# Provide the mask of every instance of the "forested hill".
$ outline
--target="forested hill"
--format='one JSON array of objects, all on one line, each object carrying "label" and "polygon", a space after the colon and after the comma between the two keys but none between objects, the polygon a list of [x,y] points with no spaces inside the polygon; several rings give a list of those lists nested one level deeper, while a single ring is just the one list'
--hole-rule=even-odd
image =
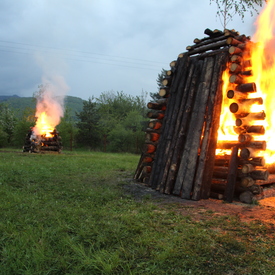
[{"label": "forested hill", "polygon": [[[21,115],[27,107],[28,108],[35,108],[35,99],[32,97],[20,97],[16,95],[12,95],[14,96],[0,96],[0,103],[4,102],[8,104],[10,108],[14,109],[17,115]],[[80,97],[67,96],[65,99],[65,105],[70,111],[73,117],[75,114],[75,112],[79,112],[82,111],[83,105],[83,101]]]}]

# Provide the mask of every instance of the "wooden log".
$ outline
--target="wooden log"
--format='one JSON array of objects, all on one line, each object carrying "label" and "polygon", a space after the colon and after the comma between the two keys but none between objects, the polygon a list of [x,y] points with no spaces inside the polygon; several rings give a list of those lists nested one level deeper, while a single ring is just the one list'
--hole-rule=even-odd
[{"label": "wooden log", "polygon": [[155,144],[151,144],[149,143],[144,145],[144,149],[143,150],[144,154],[151,154],[155,152],[156,150],[156,146]]},{"label": "wooden log", "polygon": [[245,129],[247,133],[252,133],[256,134],[263,135],[265,134],[265,130],[264,126],[260,125],[253,125],[251,126],[247,126]]},{"label": "wooden log", "polygon": [[243,53],[243,50],[242,49],[235,46],[231,46],[228,51],[230,53],[228,54],[234,55],[238,55]]},{"label": "wooden log", "polygon": [[249,173],[247,174],[255,180],[267,180],[269,176],[269,173],[267,169],[259,169],[252,171]]},{"label": "wooden log", "polygon": [[240,113],[236,115],[235,114],[236,118],[242,118],[252,120],[264,120],[266,117],[266,115],[264,111],[260,111],[262,112],[252,113]]},{"label": "wooden log", "polygon": [[178,59],[177,65],[177,69],[173,78],[170,90],[170,95],[168,98],[167,106],[167,110],[165,116],[163,120],[163,130],[159,140],[158,149],[156,152],[156,155],[150,178],[149,177],[148,185],[155,189],[158,187],[160,174],[163,168],[162,163],[163,165],[163,156],[167,147],[167,139],[166,137],[172,128],[172,115],[174,111],[174,107],[175,107],[178,100],[178,86],[184,82],[188,74],[188,70],[190,62],[190,58],[187,54],[183,54]]},{"label": "wooden log", "polygon": [[252,66],[251,59],[245,59],[247,60],[243,60],[243,67],[251,67]]},{"label": "wooden log", "polygon": [[147,133],[146,136],[146,140],[155,142],[159,140],[160,134],[158,133],[150,132],[152,133]]},{"label": "wooden log", "polygon": [[168,76],[166,76],[162,81],[162,85],[165,86],[170,86],[172,82],[172,77]]},{"label": "wooden log", "polygon": [[241,180],[240,185],[245,188],[251,186],[253,186],[255,184],[255,180],[253,178],[249,177],[243,177]]},{"label": "wooden log", "polygon": [[156,129],[156,130],[161,128],[162,126],[162,124],[160,120],[153,120],[149,122],[148,127],[152,129]]},{"label": "wooden log", "polygon": [[[262,157],[254,157],[256,158],[251,158],[246,160],[242,159],[239,160],[239,164],[241,165],[250,164],[254,166],[265,166],[265,159]],[[215,166],[228,166],[230,157],[229,155],[225,155],[221,156],[222,155],[217,155],[215,158]]]},{"label": "wooden log", "polygon": [[233,200],[236,182],[237,178],[238,162],[238,147],[236,146],[232,148],[232,151],[228,169],[229,170],[228,173],[225,191],[224,193],[225,201],[230,202],[234,201]]},{"label": "wooden log", "polygon": [[145,166],[144,166],[142,171],[144,172],[142,173],[151,173],[152,167],[147,165]]},{"label": "wooden log", "polygon": [[240,100],[238,99],[243,99],[247,98],[247,94],[245,93],[240,92],[232,90],[229,90],[227,93],[227,98],[231,99]]},{"label": "wooden log", "polygon": [[244,99],[240,100],[239,103],[233,102],[229,107],[230,111],[233,113],[239,114],[240,113],[249,113],[252,105],[256,104],[259,105],[263,104],[263,99],[260,97],[256,98],[254,98]]},{"label": "wooden log", "polygon": [[163,113],[165,112],[148,112],[147,115],[148,118],[161,120],[162,119],[163,119],[165,114]]},{"label": "wooden log", "polygon": [[241,70],[240,75],[245,76],[252,76],[253,74],[252,70],[244,70],[246,71],[242,71]]},{"label": "wooden log", "polygon": [[153,158],[152,156],[148,155],[149,156],[144,156],[142,160],[142,163],[152,163],[154,159]]},{"label": "wooden log", "polygon": [[241,134],[238,136],[238,140],[240,143],[244,143],[249,142],[253,140],[253,136],[248,134]]},{"label": "wooden log", "polygon": [[243,83],[237,86],[236,85],[236,90],[242,92],[248,92],[248,93],[252,92],[252,93],[257,91],[256,85],[253,81],[252,83]]},{"label": "wooden log", "polygon": [[256,140],[258,141],[250,141],[245,143],[241,143],[238,141],[222,141],[218,142],[216,148],[219,149],[230,149],[235,146],[237,146],[240,148],[245,147],[249,147],[255,149],[262,150],[266,150],[266,141],[260,141]]},{"label": "wooden log", "polygon": [[216,192],[210,192],[210,198],[221,200],[224,199],[224,195]]},{"label": "wooden log", "polygon": [[194,67],[192,63],[191,63],[189,67],[190,68],[187,76],[186,77],[186,82],[184,81],[180,84],[178,88],[180,95],[177,99],[177,100],[174,107],[173,105],[174,112],[172,113],[171,120],[171,130],[167,133],[166,138],[166,147],[163,154],[162,159],[161,170],[159,174],[158,180],[158,184],[156,189],[163,193],[165,192],[165,190],[167,182],[167,175],[170,168],[171,159],[173,152],[175,144],[175,140],[177,137],[178,130],[182,114],[182,106],[186,100],[187,95],[184,91],[188,85],[188,82],[190,82],[190,76],[192,76],[193,68]]},{"label": "wooden log", "polygon": [[216,50],[227,45],[225,40],[221,40],[223,41],[220,41],[203,46],[199,47],[196,47],[196,48],[189,51],[188,54],[191,55],[204,52],[211,50]]},{"label": "wooden log", "polygon": [[255,170],[255,167],[251,164],[247,164],[243,165],[241,169],[242,173],[247,174],[245,173],[249,173]]},{"label": "wooden log", "polygon": [[166,110],[166,102],[158,102],[160,103],[156,102],[149,102],[147,105],[147,106],[149,109],[160,110]]},{"label": "wooden log", "polygon": [[204,118],[210,87],[211,81],[214,65],[214,58],[205,58],[199,82],[198,90],[191,117],[184,150],[182,156],[178,174],[176,179],[175,186],[173,192],[175,194],[181,193],[181,197],[186,199],[190,199],[197,162],[198,154],[198,150],[200,143],[201,139],[202,127],[204,123]]},{"label": "wooden log", "polygon": [[169,88],[168,87],[164,87],[159,90],[159,95],[163,97],[168,97],[169,95]]},{"label": "wooden log", "polygon": [[238,64],[242,63],[243,59],[242,56],[234,54],[230,57],[230,61],[233,62],[238,63]]},{"label": "wooden log", "polygon": [[243,42],[236,39],[232,37],[228,37],[226,40],[226,42],[228,45],[237,46],[240,44],[243,44]]},{"label": "wooden log", "polygon": [[244,81],[244,79],[239,75],[234,74],[229,77],[229,82],[233,84],[242,84]]},{"label": "wooden log", "polygon": [[[192,59],[186,84],[183,91],[183,97],[181,102],[180,111],[180,116],[178,116],[175,133],[175,135],[172,140],[173,143],[172,146],[174,148],[172,153],[170,161],[168,161],[164,170],[163,181],[165,177],[167,178],[164,190],[164,193],[169,194],[172,192],[175,182],[178,171],[180,159],[185,142],[188,129],[188,122],[190,118],[192,111],[192,107],[196,93],[197,81],[199,73],[200,74],[202,66],[202,61],[197,61],[196,59]],[[162,181],[161,183],[162,187],[164,185]]]},{"label": "wooden log", "polygon": [[175,70],[175,68],[171,68],[171,70],[166,70],[165,74],[167,75],[165,76],[171,77],[173,74]]},{"label": "wooden log", "polygon": [[248,148],[244,147],[246,148],[242,148],[240,152],[240,157],[243,159],[247,159],[245,160],[252,158],[258,157],[259,153],[260,150],[256,149]]},{"label": "wooden log", "polygon": [[243,71],[243,67],[239,64],[235,63],[232,63],[229,67],[229,69],[230,73],[234,73],[237,74]]},{"label": "wooden log", "polygon": [[[194,188],[193,192],[192,199],[196,200],[200,199],[209,198],[211,188],[212,180],[212,176],[214,167],[216,146],[218,136],[218,132],[220,117],[222,101],[222,83],[220,80],[223,72],[225,68],[225,64],[227,63],[228,56],[227,52],[223,52],[218,55],[216,60],[214,74],[213,72],[211,91],[208,109],[207,120],[204,135],[207,136],[207,132],[210,131],[208,140],[206,148],[202,145],[203,150],[201,150],[199,160],[198,168],[196,174],[194,182]],[[211,113],[211,107],[212,105],[212,116]],[[207,153],[204,155],[202,151]]]},{"label": "wooden log", "polygon": [[176,67],[177,61],[175,60],[171,62],[170,61],[170,66],[171,68]]}]

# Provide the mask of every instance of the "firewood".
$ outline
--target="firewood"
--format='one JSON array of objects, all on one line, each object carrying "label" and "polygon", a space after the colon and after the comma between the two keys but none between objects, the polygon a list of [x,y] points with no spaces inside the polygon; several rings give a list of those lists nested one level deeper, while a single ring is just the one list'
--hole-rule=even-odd
[{"label": "firewood", "polygon": [[236,87],[236,90],[242,92],[255,92],[257,91],[256,86],[257,85],[253,82],[251,83],[245,83],[241,84]]},{"label": "firewood", "polygon": [[229,51],[229,54],[233,55],[237,55],[242,53],[244,51],[242,49],[235,46],[231,46],[228,51]]},{"label": "firewood", "polygon": [[242,72],[243,70],[242,66],[236,63],[232,63],[229,68],[229,69],[231,73],[237,73],[235,74]]},{"label": "firewood", "polygon": [[239,44],[243,44],[243,42],[236,39],[232,37],[228,37],[226,40],[226,43],[229,45],[238,46]]},{"label": "firewood", "polygon": [[259,105],[263,104],[263,99],[260,97],[256,98],[242,99],[237,103],[235,102],[230,105],[229,108],[232,113],[237,113],[235,114],[244,113],[249,113],[252,105],[255,104]]},{"label": "firewood", "polygon": [[161,120],[162,119],[163,119],[165,114],[163,113],[165,112],[148,112],[147,115],[148,118]]},{"label": "firewood", "polygon": [[198,90],[195,103],[194,104],[192,115],[190,121],[188,134],[187,135],[185,147],[183,152],[178,174],[176,179],[175,186],[173,191],[174,195],[180,191],[182,198],[190,198],[196,166],[197,160],[197,154],[200,143],[202,128],[204,121],[204,115],[206,108],[214,65],[214,58],[205,58],[204,63],[201,74],[200,83],[198,87]]},{"label": "firewood", "polygon": [[[173,137],[169,132],[167,145],[168,145],[170,149],[165,151],[164,157],[166,161],[164,167],[160,173],[159,180],[160,178],[159,189],[160,191],[168,194],[171,193],[172,189],[174,185],[175,179],[178,169],[178,164],[181,153],[182,152],[183,142],[182,138],[185,138],[185,129],[187,129],[188,121],[190,118],[189,111],[191,111],[193,98],[197,88],[197,84],[196,83],[198,75],[201,73],[201,66],[202,62],[198,62],[193,59],[190,64],[190,67],[185,85],[181,87],[182,93],[182,97],[179,103],[179,111],[175,123],[173,131],[174,131]],[[194,65],[197,64],[197,66]]]},{"label": "firewood", "polygon": [[266,141],[260,141],[256,140],[258,141],[250,141],[245,143],[241,143],[238,141],[222,141],[218,142],[216,148],[219,149],[231,149],[232,147],[237,146],[240,148],[244,147],[248,147],[260,150],[266,150]]},{"label": "firewood", "polygon": [[151,154],[155,152],[156,150],[156,145],[148,143],[149,144],[145,144],[144,149],[143,153],[144,152],[146,154]]},{"label": "firewood", "polygon": [[[265,159],[262,157],[254,157],[256,158],[251,158],[246,160],[244,159],[240,159],[239,162],[240,165],[250,164],[254,166],[265,166]],[[221,156],[222,155],[217,155],[215,158],[215,166],[228,166],[230,157],[229,155],[225,155]]]},{"label": "firewood", "polygon": [[227,93],[227,98],[237,100],[247,98],[247,94],[245,93],[240,92],[232,90],[229,90]]},{"label": "firewood", "polygon": [[176,120],[176,114],[174,114],[174,109],[179,102],[177,91],[179,87],[184,81],[184,80],[188,74],[188,71],[190,59],[188,55],[183,54],[181,58],[180,56],[177,61],[177,68],[173,77],[173,81],[170,90],[170,96],[168,97],[167,108],[168,106],[165,116],[163,120],[163,130],[159,140],[158,150],[156,151],[156,155],[150,178],[149,177],[148,185],[155,189],[158,187],[160,175],[163,170],[163,157],[166,150],[169,150],[169,144],[167,144],[167,136],[169,132],[172,132],[171,128],[172,129]]},{"label": "firewood", "polygon": [[153,120],[149,122],[148,127],[152,129],[156,129],[156,130],[161,128],[162,126],[162,122],[159,120]]},{"label": "firewood", "polygon": [[155,142],[159,140],[160,134],[152,132],[153,133],[147,133],[146,136],[146,140]]},{"label": "firewood", "polygon": [[241,179],[241,183],[240,183],[242,187],[247,187],[251,186],[255,184],[255,180],[253,178],[249,177],[244,177]]},{"label": "firewood", "polygon": [[232,148],[232,151],[230,160],[228,168],[228,173],[225,191],[224,192],[225,201],[230,202],[234,201],[233,200],[237,176],[238,164],[238,147],[236,146]]},{"label": "firewood", "polygon": [[162,103],[154,102],[149,102],[147,105],[147,106],[149,109],[160,110],[166,110],[166,102],[160,102]]},{"label": "firewood", "polygon": [[162,87],[159,91],[159,95],[163,97],[167,97],[168,96],[170,92],[169,93],[169,88],[165,87],[163,89]]},{"label": "firewood", "polygon": [[250,158],[254,158],[258,156],[259,152],[259,150],[250,148],[245,148],[247,147],[243,148],[242,148],[240,152],[240,156],[242,159],[246,159],[246,160]]},{"label": "firewood", "polygon": [[[172,144],[173,152],[171,151],[169,162],[168,160],[164,169],[162,180],[160,186],[164,189],[164,193],[169,194],[172,192],[178,170],[180,159],[184,145],[185,138],[188,130],[188,122],[190,118],[191,114],[192,106],[196,93],[197,81],[198,75],[201,70],[201,66],[202,62],[198,62],[196,67],[194,62],[192,61],[189,72],[187,80],[183,92],[183,96],[181,101],[180,110],[175,130],[175,135],[172,140]],[[165,179],[166,183],[164,184]]]},{"label": "firewood", "polygon": [[170,86],[172,82],[172,77],[170,76],[166,76],[162,81],[162,85],[165,86]]},{"label": "firewood", "polygon": [[[226,65],[227,59],[227,53],[223,52],[218,55],[216,61],[216,66],[213,73],[212,81],[211,91],[209,100],[209,104],[207,108],[208,112],[206,118],[206,124],[204,132],[204,136],[201,148],[198,167],[195,177],[194,184],[192,199],[197,200],[203,198],[208,198],[210,193],[211,188],[212,176],[214,166],[215,158],[215,154],[217,139],[217,135],[219,124],[219,120],[221,111],[222,93],[222,83],[218,81],[221,79],[222,73],[225,68],[222,64]],[[208,135],[208,141],[206,138]]]},{"label": "firewood", "polygon": [[243,165],[241,169],[242,173],[245,173],[243,174],[251,172],[255,170],[255,167],[251,164],[246,164],[244,165]]}]

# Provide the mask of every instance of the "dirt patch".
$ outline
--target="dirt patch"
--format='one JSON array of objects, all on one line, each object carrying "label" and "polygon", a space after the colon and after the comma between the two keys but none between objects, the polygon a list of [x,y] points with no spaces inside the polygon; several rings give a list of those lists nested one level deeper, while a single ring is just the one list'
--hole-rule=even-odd
[{"label": "dirt patch", "polygon": [[176,196],[163,194],[150,188],[140,183],[129,181],[125,186],[124,184],[125,191],[137,200],[142,201],[150,198],[152,200],[158,204],[177,204],[177,210],[182,212],[184,214],[188,215],[192,214],[192,219],[203,219],[207,216],[208,217],[212,215],[203,215],[207,211],[211,211],[214,216],[223,215],[231,215],[239,217],[241,221],[247,222],[254,221],[259,221],[271,225],[272,227],[275,226],[275,197],[267,198],[258,201],[258,204],[245,204],[240,202],[226,203],[220,200],[210,199],[197,201],[181,199],[181,198]]}]

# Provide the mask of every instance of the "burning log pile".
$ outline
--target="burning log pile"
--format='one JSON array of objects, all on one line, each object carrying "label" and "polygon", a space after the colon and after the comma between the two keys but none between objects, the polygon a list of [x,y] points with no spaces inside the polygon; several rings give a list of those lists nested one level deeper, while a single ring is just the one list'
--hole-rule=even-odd
[{"label": "burning log pile", "polygon": [[62,145],[61,138],[59,135],[58,131],[55,129],[51,132],[46,135],[35,135],[35,134],[31,128],[28,134],[27,134],[25,139],[25,143],[23,147],[23,152],[36,153],[51,152],[55,152],[60,153],[62,149]]},{"label": "burning log pile", "polygon": [[[232,30],[219,31],[206,29],[204,33],[208,36],[201,39],[194,39],[194,45],[186,47],[187,51],[179,55],[176,61],[170,63],[171,69],[167,71],[159,93],[161,97],[157,102],[148,103],[150,121],[146,132],[145,145],[134,178],[163,193],[176,195],[186,199],[198,200],[213,197],[232,202],[234,196],[238,195],[241,200],[249,202],[255,194],[260,194],[263,190],[262,185],[268,182],[269,173],[265,166],[265,158],[258,153],[266,150],[266,141],[260,138],[265,134],[265,127],[256,123],[265,119],[265,111],[251,112],[251,106],[264,104],[262,97],[252,97],[257,89],[256,84],[249,81],[252,74],[249,47],[252,43],[248,37]],[[237,140],[218,140],[218,133],[222,107],[225,100],[230,102],[229,109],[224,113],[229,113],[234,116],[235,124],[233,128]],[[229,71],[224,80],[224,71]],[[226,97],[222,94],[225,85]],[[222,152],[217,154],[217,149]]]}]

